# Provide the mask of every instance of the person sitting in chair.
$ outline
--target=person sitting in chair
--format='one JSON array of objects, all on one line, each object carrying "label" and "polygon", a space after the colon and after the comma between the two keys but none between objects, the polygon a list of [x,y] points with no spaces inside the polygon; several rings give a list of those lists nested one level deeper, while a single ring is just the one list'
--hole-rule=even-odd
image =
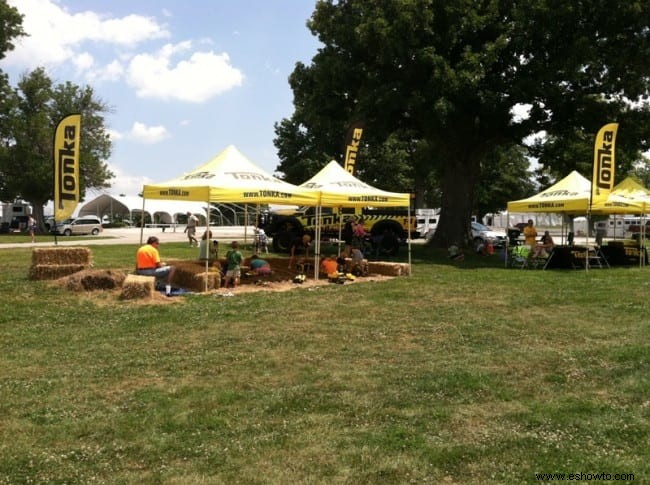
[{"label": "person sitting in chair", "polygon": [[533,251],[532,258],[547,258],[554,246],[554,242],[548,230],[546,230],[539,243],[537,243]]}]

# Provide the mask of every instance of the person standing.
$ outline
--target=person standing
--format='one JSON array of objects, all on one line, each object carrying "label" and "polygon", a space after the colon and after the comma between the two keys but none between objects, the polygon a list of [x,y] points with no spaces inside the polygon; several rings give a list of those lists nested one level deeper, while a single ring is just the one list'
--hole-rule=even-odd
[{"label": "person standing", "polygon": [[226,253],[227,269],[225,274],[224,285],[227,289],[231,281],[234,289],[238,285],[241,274],[241,265],[243,260],[243,256],[239,250],[239,246],[237,241],[233,241],[231,244],[231,249]]},{"label": "person standing", "polygon": [[189,242],[189,246],[192,247],[195,245],[198,246],[198,241],[195,236],[196,232],[196,228],[198,224],[198,218],[190,212],[188,210],[187,215],[187,225],[185,231],[187,234]]},{"label": "person standing", "polygon": [[28,234],[29,232],[31,238],[31,242],[34,243],[35,241],[36,226],[37,224],[35,218],[30,214],[28,218],[27,226]]},{"label": "person standing", "polygon": [[525,240],[524,244],[529,246],[533,250],[536,246],[537,231],[533,224],[533,220],[529,219],[527,225],[523,228],[523,233]]},{"label": "person standing", "polygon": [[311,236],[307,234],[303,235],[295,238],[292,243],[290,249],[290,255],[288,268],[293,269],[297,258],[299,253],[304,250],[304,257],[307,258],[309,257],[309,249],[311,245]]},{"label": "person standing", "polygon": [[167,297],[171,295],[171,284],[175,271],[175,267],[167,265],[160,260],[159,247],[159,238],[152,236],[147,239],[147,243],[138,249],[136,255],[136,275],[153,276],[158,280],[165,280],[166,286],[165,288]]}]

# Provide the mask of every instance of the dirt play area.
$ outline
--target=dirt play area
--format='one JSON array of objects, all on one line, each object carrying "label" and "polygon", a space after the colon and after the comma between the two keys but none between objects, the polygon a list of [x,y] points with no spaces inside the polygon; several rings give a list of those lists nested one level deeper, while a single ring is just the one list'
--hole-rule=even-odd
[{"label": "dirt play area", "polygon": [[[33,279],[47,279],[70,291],[83,293],[98,291],[115,294],[116,298],[141,302],[171,303],[182,301],[182,298],[167,297],[154,288],[153,278],[136,276],[120,270],[100,270],[92,269],[90,252],[60,248],[56,250],[35,250],[29,277]],[[263,291],[280,292],[298,288],[312,288],[325,285],[334,284],[325,274],[320,274],[318,280],[314,280],[313,259],[298,261],[291,270],[288,258],[271,257],[265,258],[271,265],[272,273],[267,275],[256,275],[249,273],[246,259],[242,268],[242,277],[237,288],[223,288],[222,267],[226,265],[224,260],[209,263],[207,273],[205,261],[180,260],[168,261],[177,268],[172,287],[188,293],[206,293],[205,289],[207,280],[207,294],[226,296]],[[353,277],[348,272],[348,278],[339,278],[339,283],[344,285],[383,281],[408,274],[408,265],[401,263],[377,262],[368,262],[368,275]],[[305,274],[304,280],[296,283],[295,276]]]}]

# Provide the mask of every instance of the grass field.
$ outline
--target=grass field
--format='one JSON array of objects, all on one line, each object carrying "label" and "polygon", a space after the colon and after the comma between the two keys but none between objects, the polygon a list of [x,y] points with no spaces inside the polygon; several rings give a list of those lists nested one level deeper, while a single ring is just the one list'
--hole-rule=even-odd
[{"label": "grass field", "polygon": [[[173,305],[146,305],[120,301],[111,293],[82,294],[67,292],[48,282],[27,281],[31,249],[0,249],[2,310],[0,320],[0,483],[369,483],[538,483],[536,473],[581,473],[586,484],[589,474],[624,474],[622,483],[650,482],[650,268],[573,271],[505,270],[495,256],[450,264],[441,253],[415,245],[413,276],[384,282],[299,289],[283,293],[250,293],[228,298],[192,295]],[[97,268],[132,268],[135,246],[91,246]],[[181,243],[164,245],[163,257],[180,257],[188,250]]]}]

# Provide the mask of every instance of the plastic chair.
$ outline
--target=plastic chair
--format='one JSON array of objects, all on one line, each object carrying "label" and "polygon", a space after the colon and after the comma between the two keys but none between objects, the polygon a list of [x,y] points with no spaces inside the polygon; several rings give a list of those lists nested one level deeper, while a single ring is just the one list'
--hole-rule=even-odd
[{"label": "plastic chair", "polygon": [[526,245],[522,245],[518,246],[514,246],[511,251],[510,263],[512,267],[520,268],[521,269],[528,268],[530,260],[531,250],[530,246]]}]

